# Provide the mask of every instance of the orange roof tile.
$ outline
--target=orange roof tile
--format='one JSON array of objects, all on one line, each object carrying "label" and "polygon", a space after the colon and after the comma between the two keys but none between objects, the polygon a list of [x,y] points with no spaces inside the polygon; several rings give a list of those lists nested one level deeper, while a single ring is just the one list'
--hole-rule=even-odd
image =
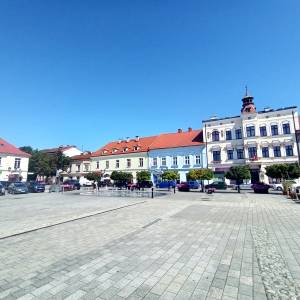
[{"label": "orange roof tile", "polygon": [[201,130],[188,130],[190,131],[173,133],[160,134],[150,146],[150,150],[159,149],[172,148],[183,147],[194,146],[198,146],[204,144],[203,139],[203,131]]},{"label": "orange roof tile", "polygon": [[154,140],[155,140],[156,136],[152,136],[148,137],[142,137],[138,139],[131,139],[127,141],[114,141],[105,145],[105,146],[92,153],[92,157],[99,156],[117,155],[124,154],[133,153],[146,152],[148,151],[150,146]]},{"label": "orange roof tile", "polygon": [[90,159],[91,155],[91,153],[87,153],[85,154],[76,155],[69,158],[72,160],[86,160]]}]

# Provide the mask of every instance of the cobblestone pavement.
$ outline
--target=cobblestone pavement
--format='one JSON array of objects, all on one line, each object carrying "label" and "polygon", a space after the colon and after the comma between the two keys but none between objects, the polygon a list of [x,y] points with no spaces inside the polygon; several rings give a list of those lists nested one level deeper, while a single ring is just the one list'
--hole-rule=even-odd
[{"label": "cobblestone pavement", "polygon": [[[300,236],[298,228],[300,213],[300,206],[278,195],[265,195],[226,193],[215,194],[211,196],[199,193],[178,193],[165,197],[147,200],[136,205],[8,238],[0,240],[0,299],[210,299],[299,299],[300,273]],[[42,209],[49,206],[47,196],[35,199],[27,198],[14,203],[10,212],[6,200],[0,200],[1,225],[5,223],[4,235],[9,229],[7,219],[16,221],[20,217],[30,224],[31,213],[27,214],[26,205],[35,206],[35,213],[42,212],[43,218],[47,218],[47,212]],[[67,200],[85,212],[112,207],[118,200],[122,204],[138,200],[121,200],[105,199],[106,204],[99,204],[99,198],[84,198],[73,195]],[[71,206],[61,204],[58,210],[49,207],[51,219],[56,213],[60,214],[59,221],[68,212],[72,212]],[[41,222],[33,216],[32,222],[37,226]],[[52,199],[54,205],[60,201]],[[2,221],[2,216],[7,217],[6,221]],[[85,204],[90,208],[85,211]]]}]

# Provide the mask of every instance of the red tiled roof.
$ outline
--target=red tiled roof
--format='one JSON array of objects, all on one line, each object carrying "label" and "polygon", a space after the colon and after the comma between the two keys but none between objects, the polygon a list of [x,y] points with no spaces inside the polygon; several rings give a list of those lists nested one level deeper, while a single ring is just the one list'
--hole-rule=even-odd
[{"label": "red tiled roof", "polygon": [[172,148],[181,147],[196,146],[204,144],[203,139],[203,130],[190,130],[186,132],[168,133],[155,136],[147,137],[143,137],[138,139],[131,139],[128,141],[116,141],[109,143],[103,147],[96,151],[92,153],[91,157],[101,156],[118,155],[123,154],[145,152],[156,149]]},{"label": "red tiled roof", "polygon": [[151,145],[149,150],[159,149],[170,148],[185,147],[192,146],[196,146],[204,144],[203,139],[203,131],[201,130],[188,130],[190,131],[173,133],[160,134]]},{"label": "red tiled roof", "polygon": [[31,157],[31,155],[27,153],[22,151],[18,148],[13,145],[8,143],[8,142],[1,138],[0,139],[0,153],[13,155],[18,156],[27,157]]},{"label": "red tiled roof", "polygon": [[128,141],[119,141],[121,142],[115,141],[109,143],[103,147],[92,153],[92,157],[98,156],[102,156],[115,155],[133,153],[146,152],[148,151],[151,144],[157,136],[152,136],[150,137],[144,137],[137,139],[131,139]]},{"label": "red tiled roof", "polygon": [[91,153],[88,153],[84,154],[77,155],[70,157],[71,159],[72,160],[86,160],[90,159],[91,155]]}]

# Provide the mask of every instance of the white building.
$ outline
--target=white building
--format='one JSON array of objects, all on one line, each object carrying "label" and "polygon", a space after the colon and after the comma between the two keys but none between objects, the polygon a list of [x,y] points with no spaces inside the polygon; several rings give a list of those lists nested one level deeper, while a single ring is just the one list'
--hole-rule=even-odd
[{"label": "white building", "polygon": [[54,155],[58,152],[60,152],[66,156],[67,157],[72,157],[78,155],[80,155],[82,152],[76,146],[72,146],[69,145],[65,146],[60,146],[56,148],[45,149],[41,150],[41,151],[50,155]]},{"label": "white building", "polygon": [[203,121],[204,129],[204,139],[207,149],[207,159],[208,167],[214,170],[216,178],[224,179],[224,174],[231,166],[238,165],[249,165],[251,172],[251,181],[254,182],[260,181],[269,182],[268,178],[265,174],[265,167],[272,164],[279,163],[293,163],[298,162],[298,152],[295,133],[299,128],[297,106],[275,109],[266,108],[262,111],[257,111],[253,101],[254,98],[246,93],[245,97],[242,100],[243,104],[240,115],[232,117],[218,118],[213,118]]},{"label": "white building", "polygon": [[30,155],[22,151],[13,145],[4,140],[0,137],[0,181],[20,181],[18,180],[26,181],[28,174],[28,167]]}]

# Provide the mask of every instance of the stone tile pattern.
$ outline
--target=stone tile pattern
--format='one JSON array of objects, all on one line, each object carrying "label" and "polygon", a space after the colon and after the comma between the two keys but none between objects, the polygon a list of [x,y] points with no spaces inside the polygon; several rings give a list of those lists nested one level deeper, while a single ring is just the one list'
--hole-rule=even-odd
[{"label": "stone tile pattern", "polygon": [[[300,273],[300,237],[296,228],[300,214],[300,207],[290,201],[279,196],[246,194],[215,194],[206,201],[201,201],[201,193],[178,193],[167,198],[154,199],[140,205],[58,226],[0,241],[0,299],[228,299],[267,299],[264,283],[258,262],[256,246],[251,233],[254,227],[266,230],[276,249],[284,259],[293,281],[297,284]],[[158,219],[162,219],[149,226],[144,226]]]}]

